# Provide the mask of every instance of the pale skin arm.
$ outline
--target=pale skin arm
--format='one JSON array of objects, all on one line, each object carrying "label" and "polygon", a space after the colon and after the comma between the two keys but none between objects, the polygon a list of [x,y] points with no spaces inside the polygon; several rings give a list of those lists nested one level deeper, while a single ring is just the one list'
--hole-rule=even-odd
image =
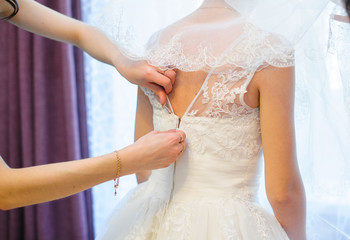
[{"label": "pale skin arm", "polygon": [[[115,152],[101,156],[74,161],[37,166],[19,169],[13,169],[8,167],[5,162],[0,159],[0,209],[6,210],[24,206],[53,200],[65,197],[74,194],[92,187],[96,185],[115,178],[117,169],[116,153]],[[178,159],[181,155],[180,139],[185,139],[185,134],[181,131],[172,130],[167,132],[152,132],[141,138],[134,144],[123,149],[118,152],[121,159],[121,176],[145,170],[156,169],[166,167]]]},{"label": "pale skin arm", "polygon": [[255,82],[259,91],[261,126],[262,139],[265,163],[265,184],[267,195],[276,217],[284,229],[291,240],[306,240],[305,226],[306,218],[306,208],[304,187],[301,179],[296,156],[296,152],[293,114],[294,102],[294,68],[275,68],[271,67],[256,73]]},{"label": "pale skin arm", "polygon": [[[103,32],[96,28],[74,19],[68,17],[46,7],[32,0],[18,0],[19,8],[19,12],[9,21],[12,23],[25,30],[56,40],[72,44],[82,49],[98,60],[114,66],[122,75],[132,83],[149,88],[157,94],[160,98],[160,102],[164,104],[166,100],[166,94],[172,90],[172,86],[175,80],[175,70],[167,70],[164,74],[159,70],[143,61],[132,61],[122,55],[117,46],[110,41],[108,37]],[[11,14],[12,10],[11,6],[3,0],[0,4],[0,16],[5,17]]]}]

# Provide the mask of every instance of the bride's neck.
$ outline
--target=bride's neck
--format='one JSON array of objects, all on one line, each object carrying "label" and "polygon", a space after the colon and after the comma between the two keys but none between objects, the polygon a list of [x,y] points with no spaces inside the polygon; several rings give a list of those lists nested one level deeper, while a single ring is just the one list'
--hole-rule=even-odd
[{"label": "bride's neck", "polygon": [[204,1],[200,7],[201,8],[227,8],[231,7],[224,1],[226,0],[204,0]]}]

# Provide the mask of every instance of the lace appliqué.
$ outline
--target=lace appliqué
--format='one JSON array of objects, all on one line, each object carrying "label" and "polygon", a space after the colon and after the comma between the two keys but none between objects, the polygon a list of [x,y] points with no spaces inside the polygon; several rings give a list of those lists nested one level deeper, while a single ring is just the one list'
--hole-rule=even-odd
[{"label": "lace appliqu\u00e9", "polygon": [[242,35],[244,38],[237,44],[225,51],[223,55],[219,55],[209,43],[203,40],[198,42],[196,51],[192,49],[191,53],[187,52],[180,34],[176,35],[167,42],[163,44],[156,44],[150,47],[146,53],[144,59],[154,66],[165,68],[172,66],[182,71],[189,72],[199,71],[204,69],[208,70],[217,68],[225,65],[229,65],[244,69],[256,69],[260,66],[266,64],[278,67],[288,67],[294,65],[294,50],[288,42],[280,37],[258,29],[251,24],[246,23]]},{"label": "lace appliqu\u00e9", "polygon": [[[192,215],[194,209],[194,205],[188,204],[173,204],[168,210],[165,218],[164,225],[161,227],[164,227],[166,231],[176,232],[178,239],[191,239],[190,236],[191,231],[192,233],[191,222],[191,213]],[[177,216],[181,216],[180,218]]]},{"label": "lace appliqu\u00e9", "polygon": [[[255,196],[254,190],[243,188],[233,194],[229,197],[221,198],[217,198],[210,200],[199,199],[188,202],[181,202],[173,201],[169,206],[162,222],[161,236],[157,236],[158,238],[167,239],[167,237],[162,235],[166,233],[172,236],[176,235],[178,240],[192,239],[192,226],[198,224],[195,220],[198,216],[195,214],[202,214],[204,218],[208,216],[220,216],[218,219],[208,219],[208,224],[211,222],[215,226],[207,226],[203,225],[203,231],[208,230],[208,228],[212,227],[220,231],[223,236],[217,236],[218,239],[233,240],[243,240],[242,232],[238,231],[239,227],[239,219],[243,210],[248,217],[249,217],[257,228],[256,230],[260,239],[264,240],[273,239],[268,222],[262,212],[261,208],[256,205],[253,200]],[[212,215],[211,212],[215,212],[217,214]]]},{"label": "lace appliqu\u00e9", "polygon": [[158,97],[156,96],[154,92],[153,93],[150,89],[143,87],[141,87],[141,89],[149,99],[150,102],[153,108],[160,109],[163,107],[160,102]]},{"label": "lace appliqu\u00e9", "polygon": [[[156,209],[157,207],[156,213],[152,216],[147,215],[135,216],[135,223],[127,236],[125,236],[125,240],[142,240],[153,239],[153,236],[156,236],[162,220],[165,213],[167,204],[159,202],[159,199],[153,199],[150,204],[148,203],[144,203],[139,209],[148,211],[147,210],[150,206],[150,205],[155,207]],[[144,219],[144,216],[149,218],[150,216],[152,220],[148,219]],[[145,223],[146,222],[149,224],[145,225]],[[151,224],[151,226],[148,225]]]},{"label": "lace appliqu\u00e9", "polygon": [[[247,211],[249,215],[255,223],[254,226],[256,225],[259,239],[263,240],[267,240],[272,239],[273,234],[270,232],[268,224],[265,217],[261,213],[261,208],[257,206],[253,200],[255,197],[255,192],[247,188],[241,188],[241,194],[235,194],[231,197],[236,201],[240,203]],[[233,216],[237,214],[235,210],[231,207],[227,206],[230,202],[230,200],[225,199],[220,202],[221,211],[223,211],[225,216],[230,217],[225,220],[227,221],[222,221],[223,228],[225,236],[225,239],[243,239],[239,236],[235,230],[237,228],[231,229],[234,225],[234,218]]]},{"label": "lace appliqu\u00e9", "polygon": [[197,117],[183,117],[182,122],[183,123],[182,128],[186,133],[188,137],[188,146],[192,152],[202,154],[206,153],[207,149],[210,148],[210,152],[221,159],[227,161],[249,161],[255,158],[260,150],[261,146],[260,128],[259,113],[258,109],[254,109],[251,114],[243,115],[239,118],[219,118]]},{"label": "lace appliqu\u00e9", "polygon": [[194,53],[190,55],[185,53],[183,44],[179,35],[175,35],[167,44],[161,45],[157,45],[149,49],[146,54],[146,60],[148,60],[151,65],[162,67],[175,66],[182,71],[189,72],[194,71],[198,71],[204,68],[208,69],[218,67],[218,57],[216,57],[211,47],[203,42],[199,43],[197,49]]},{"label": "lace appliqu\u00e9", "polygon": [[237,87],[231,86],[240,80],[245,78],[249,73],[243,70],[232,70],[227,73],[222,73],[218,75],[218,80],[214,84],[210,91],[211,93],[211,100],[209,97],[208,91],[208,87],[206,86],[203,91],[204,93],[204,102],[201,103],[208,103],[207,109],[204,115],[210,117],[216,118],[223,117],[229,117],[234,118],[251,113],[253,110],[247,108],[237,104],[236,98],[242,94],[246,93],[246,85],[242,84],[241,86]]},{"label": "lace appliqu\u00e9", "polygon": [[222,212],[224,217],[220,219],[220,224],[222,228],[221,231],[225,239],[230,240],[243,240],[242,236],[238,233],[237,229],[239,229],[239,228],[236,223],[238,216],[237,217],[237,212],[227,205],[231,203],[233,198],[236,201],[243,202],[247,202],[252,201],[254,194],[246,188],[242,188],[240,191],[240,194],[233,194],[231,199],[223,199],[219,200],[217,205],[216,206],[217,211]]}]

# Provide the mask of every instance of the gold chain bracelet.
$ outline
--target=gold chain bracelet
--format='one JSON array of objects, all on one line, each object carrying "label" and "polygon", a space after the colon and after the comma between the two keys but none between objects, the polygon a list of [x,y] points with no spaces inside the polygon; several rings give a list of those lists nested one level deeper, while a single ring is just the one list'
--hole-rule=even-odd
[{"label": "gold chain bracelet", "polygon": [[121,161],[120,157],[118,153],[118,151],[115,151],[117,163],[117,169],[116,178],[114,180],[114,186],[115,196],[117,196],[117,189],[119,186],[120,171],[121,169]]}]

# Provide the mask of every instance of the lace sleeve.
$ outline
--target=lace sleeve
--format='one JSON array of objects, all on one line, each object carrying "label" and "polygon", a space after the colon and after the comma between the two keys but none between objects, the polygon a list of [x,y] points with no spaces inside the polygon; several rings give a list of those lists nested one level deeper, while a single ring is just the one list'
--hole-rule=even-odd
[{"label": "lace sleeve", "polygon": [[[259,70],[269,66],[278,67],[289,67],[294,66],[294,49],[291,43],[287,40],[281,36],[264,31],[261,30],[247,23],[247,43],[243,43],[245,46],[244,50],[246,54],[251,58],[255,58],[255,60],[250,62],[250,66]],[[244,52],[240,52],[241,56]]]},{"label": "lace sleeve", "polygon": [[265,55],[266,57],[265,63],[268,65],[275,67],[289,67],[294,66],[294,50],[291,44],[286,40],[281,37],[277,36],[269,36],[268,42],[270,43],[266,50],[270,52]]},{"label": "lace sleeve", "polygon": [[144,87],[140,87],[140,88],[148,98],[152,106],[156,108],[160,108],[161,110],[162,106],[157,95],[154,92],[149,89]]}]

